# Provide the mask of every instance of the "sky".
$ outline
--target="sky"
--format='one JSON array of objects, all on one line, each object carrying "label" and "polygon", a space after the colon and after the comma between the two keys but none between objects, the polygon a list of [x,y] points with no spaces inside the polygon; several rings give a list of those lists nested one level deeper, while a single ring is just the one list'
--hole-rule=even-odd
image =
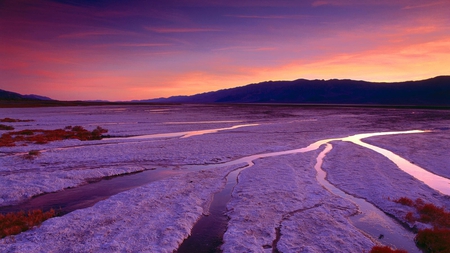
[{"label": "sky", "polygon": [[0,0],[0,89],[26,94],[38,94],[61,100],[103,100],[118,101],[166,97],[176,95],[189,95],[271,80],[320,79],[350,79],[382,82],[416,80],[450,74],[450,0],[216,0],[79,0]]}]

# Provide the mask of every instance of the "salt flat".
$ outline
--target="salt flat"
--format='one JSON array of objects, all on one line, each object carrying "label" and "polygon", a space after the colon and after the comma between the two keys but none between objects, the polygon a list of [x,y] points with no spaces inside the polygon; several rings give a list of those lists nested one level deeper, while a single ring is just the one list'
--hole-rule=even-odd
[{"label": "salt flat", "polygon": [[[1,118],[31,119],[36,121],[10,123],[16,130],[33,129],[53,129],[79,125],[91,130],[97,126],[108,129],[112,138],[95,141],[71,140],[0,148],[0,206],[16,205],[38,195],[77,187],[108,176],[119,175],[148,170],[172,170],[180,172],[112,196],[96,204],[44,222],[41,226],[15,236],[0,240],[0,252],[174,252],[189,234],[196,221],[208,213],[208,207],[215,194],[223,189],[228,173],[245,165],[241,163],[229,164],[241,158],[254,155],[303,148],[319,140],[345,137],[353,134],[413,130],[432,130],[424,133],[372,137],[362,140],[389,150],[440,176],[450,178],[448,158],[450,111],[439,110],[361,108],[322,108],[287,106],[250,105],[139,105],[123,106],[0,109]],[[254,165],[242,170],[224,211],[230,219],[223,240],[222,251],[227,252],[271,252],[276,249],[281,252],[319,252],[343,249],[347,252],[369,251],[373,245],[385,243],[355,227],[349,218],[359,211],[357,205],[328,191],[315,178],[316,172],[314,167],[319,150],[257,159]],[[399,169],[385,157],[373,151],[348,142],[334,141],[332,150],[324,158],[323,169],[328,173],[327,178],[332,184],[349,194],[362,198],[401,221],[409,209],[392,201],[398,197],[421,198],[428,202],[450,209],[449,197],[433,189]],[[177,137],[142,138],[138,136],[228,128],[238,125],[246,126],[183,138]],[[30,150],[40,150],[40,154],[33,159],[24,158]]]}]

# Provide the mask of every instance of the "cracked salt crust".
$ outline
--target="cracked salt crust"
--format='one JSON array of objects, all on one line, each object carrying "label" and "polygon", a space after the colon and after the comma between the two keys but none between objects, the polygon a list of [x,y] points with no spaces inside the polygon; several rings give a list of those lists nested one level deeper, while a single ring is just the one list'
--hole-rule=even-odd
[{"label": "cracked salt crust", "polygon": [[[101,126],[110,130],[109,134],[120,136],[167,133],[228,127],[236,124],[227,121],[237,121],[241,124],[261,124],[257,126],[182,139],[175,138],[136,142],[124,140],[117,144],[112,141],[79,142],[74,140],[22,147],[0,148],[0,186],[4,199],[2,205],[15,202],[48,191],[57,191],[69,186],[83,184],[89,178],[123,173],[160,166],[183,170],[185,165],[219,163],[250,155],[305,147],[316,140],[340,137],[361,133],[400,130],[446,128],[450,123],[450,111],[419,110],[414,113],[408,110],[353,108],[346,109],[256,106],[219,106],[159,106],[107,107],[24,108],[0,109],[2,117],[33,119],[37,121],[13,124],[17,130],[31,128],[54,129],[69,125]],[[129,251],[154,252],[172,252],[189,233],[196,220],[204,213],[212,195],[222,187],[224,175],[233,168],[222,168],[204,172],[187,173],[148,184],[113,196],[89,208],[79,210],[45,222],[39,227],[10,238],[0,240],[0,252],[125,252]],[[278,227],[281,234],[275,246],[282,252],[316,252],[341,247],[347,250],[368,249],[374,244],[348,222],[346,217],[357,210],[350,202],[332,196],[315,181],[313,165],[316,151],[306,153],[256,160],[256,165],[243,172],[230,203],[230,228],[225,237],[224,251],[239,247],[271,252]],[[396,171],[394,165],[380,155],[349,143],[338,142],[325,160],[324,166],[328,171],[330,181],[349,193],[362,196],[385,211],[401,219],[408,208],[392,202],[388,199],[419,196],[437,205],[449,207],[448,201],[438,193],[402,172]],[[435,146],[427,145],[418,157],[411,147],[398,153],[406,158],[410,157],[424,168],[435,170],[448,147],[448,137]],[[380,146],[389,147],[419,144],[406,141],[407,137],[385,136]],[[46,149],[35,160],[24,160],[18,152],[25,153],[34,149]],[[163,124],[184,121],[223,121],[223,123],[199,124]],[[426,134],[413,136],[423,143],[428,141]],[[342,236],[347,234],[353,239],[352,243]],[[361,167],[374,167],[369,173]],[[423,159],[427,156],[433,157],[436,161]],[[253,240],[255,233],[259,233],[261,237]],[[249,224],[256,224],[253,232]],[[257,225],[260,219],[265,225]]]},{"label": "cracked salt crust", "polygon": [[[347,217],[357,212],[357,208],[350,202],[335,197],[316,182],[316,175],[313,169],[318,151],[309,152],[262,159],[256,161],[254,166],[243,171],[239,177],[239,183],[234,189],[232,199],[227,206],[230,219],[227,231],[224,236],[224,242],[222,249],[226,252],[272,252],[274,246],[282,252],[320,252],[333,251],[340,247],[351,252],[357,252],[368,251],[375,244],[350,224]],[[276,228],[281,225],[281,237],[277,245],[273,245],[276,235]]]}]

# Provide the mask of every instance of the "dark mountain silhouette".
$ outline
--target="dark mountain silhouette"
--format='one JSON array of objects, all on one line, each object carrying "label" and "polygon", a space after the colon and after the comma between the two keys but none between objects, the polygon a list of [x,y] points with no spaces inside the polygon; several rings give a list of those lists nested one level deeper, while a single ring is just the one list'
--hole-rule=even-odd
[{"label": "dark mountain silhouette", "polygon": [[418,81],[412,81],[389,83],[380,83],[350,80],[310,80],[300,79],[292,81],[270,81],[233,88],[221,90],[188,96],[178,96],[146,100],[140,102],[188,103],[288,103],[321,104],[390,105],[448,106],[450,106],[450,76],[439,76],[434,78]]},{"label": "dark mountain silhouette", "polygon": [[0,100],[53,100],[50,98],[46,97],[32,94],[28,95],[22,95],[18,93],[8,91],[0,89]]}]

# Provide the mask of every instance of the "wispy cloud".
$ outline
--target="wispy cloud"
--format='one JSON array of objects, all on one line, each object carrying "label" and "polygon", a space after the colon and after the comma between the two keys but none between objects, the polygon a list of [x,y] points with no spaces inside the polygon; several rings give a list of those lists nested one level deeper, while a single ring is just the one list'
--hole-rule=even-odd
[{"label": "wispy cloud", "polygon": [[245,18],[248,19],[301,19],[309,17],[309,15],[225,15],[225,17]]},{"label": "wispy cloud", "polygon": [[103,30],[101,31],[92,31],[80,32],[64,34],[58,36],[58,38],[84,38],[94,36],[116,35],[120,36],[129,35],[135,35],[136,33],[129,32],[123,31]]},{"label": "wispy cloud", "polygon": [[240,46],[236,46],[234,47],[230,47],[214,49],[213,51],[237,51],[235,50],[242,51],[256,52],[259,51],[274,51],[278,49],[275,47],[250,47]]},{"label": "wispy cloud", "polygon": [[143,28],[147,29],[146,30],[158,33],[190,33],[209,32],[218,32],[222,31],[221,29],[209,28],[178,28],[158,27],[149,27],[147,26]]},{"label": "wispy cloud", "polygon": [[327,1],[315,1],[311,4],[314,8],[315,7],[327,5],[331,5],[331,3]]},{"label": "wispy cloud", "polygon": [[437,2],[429,2],[422,4],[412,5],[408,5],[402,8],[402,9],[406,10],[413,9],[425,8],[437,6],[446,4],[450,4],[449,3],[448,1],[439,1]]},{"label": "wispy cloud", "polygon": [[166,43],[118,43],[116,44],[112,44],[113,46],[130,47],[159,47],[170,46],[174,44]]}]

